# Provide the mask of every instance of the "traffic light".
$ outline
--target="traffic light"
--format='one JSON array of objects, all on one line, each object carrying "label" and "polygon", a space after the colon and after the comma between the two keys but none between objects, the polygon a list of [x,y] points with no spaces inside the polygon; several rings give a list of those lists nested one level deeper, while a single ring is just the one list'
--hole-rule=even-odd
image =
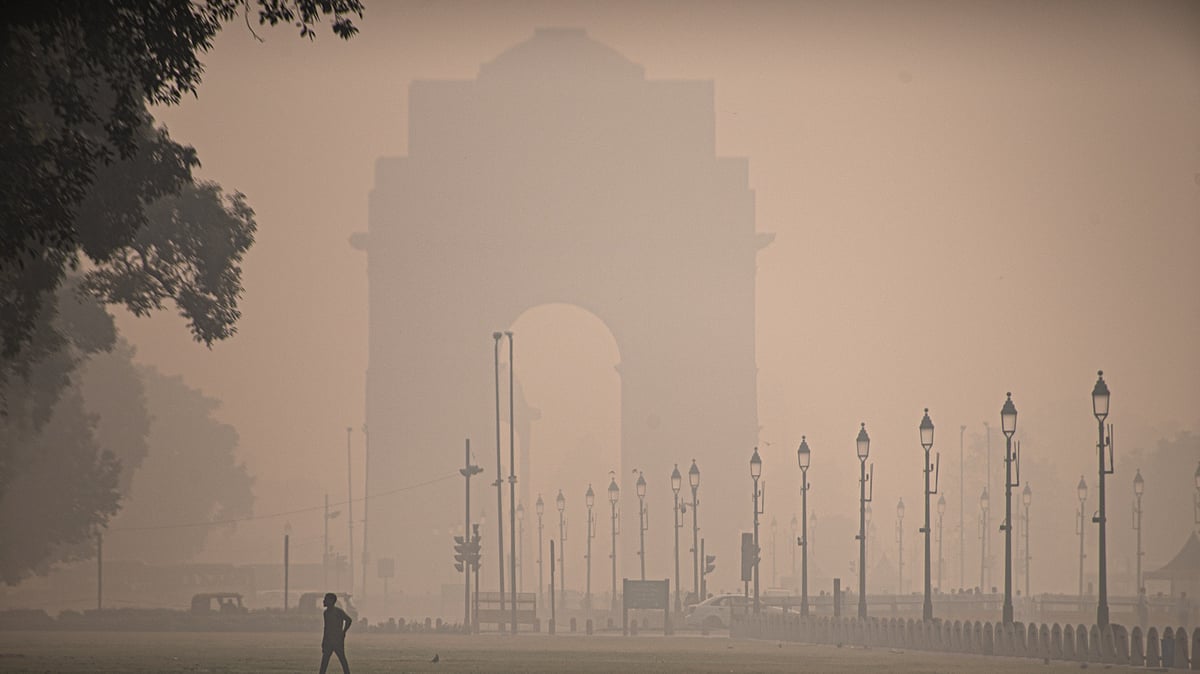
[{"label": "traffic light", "polygon": [[480,552],[479,537],[477,534],[469,540],[462,536],[454,536],[455,562],[455,569],[460,572],[469,567],[477,567],[480,559]]},{"label": "traffic light", "polygon": [[704,573],[708,574],[712,573],[715,568],[715,563],[716,555],[706,555]]}]

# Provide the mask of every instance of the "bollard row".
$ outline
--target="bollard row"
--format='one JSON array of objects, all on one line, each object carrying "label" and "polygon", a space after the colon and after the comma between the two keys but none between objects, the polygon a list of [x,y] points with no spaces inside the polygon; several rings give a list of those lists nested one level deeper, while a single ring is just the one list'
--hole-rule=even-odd
[{"label": "bollard row", "polygon": [[1200,627],[1194,628],[1190,635],[1184,627],[1143,630],[1136,626],[1131,630],[1116,624],[1105,626],[1026,624],[1019,622],[1008,624],[975,621],[947,620],[926,621],[896,618],[866,618],[802,617],[796,614],[764,614],[756,616],[735,616],[731,628],[731,637],[821,644],[895,648],[986,655],[1035,658],[1200,671]]}]

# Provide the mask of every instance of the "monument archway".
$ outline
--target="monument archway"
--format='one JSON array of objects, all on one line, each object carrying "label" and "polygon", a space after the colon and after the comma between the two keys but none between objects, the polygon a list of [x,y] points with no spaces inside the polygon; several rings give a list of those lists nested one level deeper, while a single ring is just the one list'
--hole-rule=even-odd
[{"label": "monument archway", "polygon": [[[463,522],[463,439],[470,436],[477,463],[486,470],[472,485],[472,518],[487,504],[490,520],[482,527],[484,588],[496,588],[495,445],[492,331],[503,330],[530,307],[561,302],[581,307],[608,325],[620,352],[622,534],[619,576],[637,577],[637,507],[631,466],[643,469],[649,486],[648,578],[672,576],[670,472],[676,463],[685,473],[694,457],[702,472],[700,519],[708,553],[719,557],[710,588],[736,587],[739,531],[750,528],[749,455],[757,440],[755,336],[755,255],[771,238],[756,232],[746,159],[716,157],[713,82],[646,79],[642,68],[576,29],[546,29],[483,65],[477,80],[414,82],[410,88],[409,155],[377,160],[367,234],[355,238],[367,254],[370,304],[367,422],[371,432],[371,492],[380,493],[420,484],[370,504],[371,557],[397,557],[397,585],[412,594],[457,581],[448,529]],[[582,498],[575,496],[568,505],[569,537],[585,533]],[[690,536],[681,537],[681,585],[692,588]],[[546,495],[544,541],[557,537],[558,519],[551,495]],[[601,516],[593,562],[607,561],[607,521]],[[580,588],[581,559],[568,561],[568,589]],[[529,560],[536,560],[536,519],[526,519]],[[608,587],[607,576],[596,571],[593,589]],[[607,474],[587,478],[606,486]],[[508,474],[507,436],[502,453]],[[597,505],[608,506],[598,487]]]}]

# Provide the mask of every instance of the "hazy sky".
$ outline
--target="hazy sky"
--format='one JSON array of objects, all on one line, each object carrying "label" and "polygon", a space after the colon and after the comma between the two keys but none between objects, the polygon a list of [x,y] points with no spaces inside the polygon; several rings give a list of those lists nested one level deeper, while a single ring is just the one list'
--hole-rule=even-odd
[{"label": "hazy sky", "polygon": [[[956,463],[958,426],[997,425],[1005,391],[1013,391],[1028,458],[1049,463],[1070,485],[1032,485],[1062,489],[1058,510],[1043,502],[1070,551],[1072,489],[1078,473],[1094,474],[1095,425],[1088,397],[1099,367],[1107,371],[1119,451],[1152,446],[1163,433],[1200,427],[1200,10],[1196,3],[902,3],[374,2],[354,39],[345,44],[324,30],[312,44],[284,29],[260,30],[261,44],[238,22],[230,23],[208,56],[199,98],[156,113],[176,138],[199,149],[204,177],[245,193],[258,215],[259,239],[246,261],[244,311],[237,337],[210,350],[192,343],[178,317],[122,318],[121,326],[144,360],[224,401],[219,417],[239,429],[244,459],[258,477],[259,513],[319,503],[323,491],[345,495],[345,427],[362,424],[367,344],[366,258],[346,241],[365,227],[375,159],[406,153],[408,85],[415,79],[472,79],[481,65],[544,26],[576,26],[645,68],[647,78],[715,81],[717,155],[748,157],[759,231],[778,235],[758,256],[758,403],[765,476],[775,484],[767,518],[790,519],[796,500],[795,448],[804,433],[813,449],[811,508],[848,515],[858,504],[853,439],[860,421],[868,422],[878,474],[876,517],[905,497],[915,545],[920,481],[918,423],[927,405],[938,428],[937,447]],[[619,438],[615,343],[593,318],[571,308],[541,307],[516,322],[518,377],[543,417],[534,442],[571,444],[590,434],[600,447]],[[979,489],[967,485],[968,520]],[[1179,484],[1160,488],[1190,489],[1190,467]],[[295,526],[317,533],[320,517]],[[571,381],[586,395],[563,396]],[[234,547],[211,552],[229,560]],[[956,502],[957,476],[946,498]]]}]

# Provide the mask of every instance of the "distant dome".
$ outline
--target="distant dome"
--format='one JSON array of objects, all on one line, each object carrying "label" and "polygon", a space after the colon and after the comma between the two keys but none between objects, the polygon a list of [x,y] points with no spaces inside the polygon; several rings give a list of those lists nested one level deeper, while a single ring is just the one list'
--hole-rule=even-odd
[{"label": "distant dome", "polygon": [[480,79],[535,79],[552,75],[582,78],[610,79],[615,78],[644,78],[644,69],[610,47],[589,37],[583,28],[537,28],[531,38],[512,47],[480,67]]}]

